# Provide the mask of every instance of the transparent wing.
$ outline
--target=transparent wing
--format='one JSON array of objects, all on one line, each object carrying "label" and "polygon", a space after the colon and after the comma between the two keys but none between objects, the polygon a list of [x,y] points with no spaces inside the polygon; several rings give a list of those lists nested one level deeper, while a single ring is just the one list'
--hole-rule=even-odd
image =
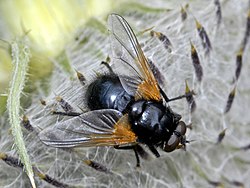
[{"label": "transparent wing", "polygon": [[47,128],[40,132],[39,135],[40,140],[45,144],[55,147],[67,148],[80,146],[81,147],[104,146],[126,145],[135,143],[137,139],[135,135],[130,129],[130,124],[129,126],[127,115],[123,116],[119,111],[108,109],[98,110],[88,112],[81,115],[65,121],[57,123],[55,126]]},{"label": "transparent wing", "polygon": [[[108,22],[110,33],[111,46],[113,54],[114,63],[114,67],[120,78],[122,84],[125,90],[131,95],[135,96],[136,100],[143,98],[148,100],[152,99],[157,101],[161,100],[161,97],[159,89],[158,84],[150,68],[147,60],[141,48],[133,31],[125,19],[119,15],[115,14],[111,14],[108,19]],[[126,70],[126,76],[121,76],[124,75],[124,70]]]}]

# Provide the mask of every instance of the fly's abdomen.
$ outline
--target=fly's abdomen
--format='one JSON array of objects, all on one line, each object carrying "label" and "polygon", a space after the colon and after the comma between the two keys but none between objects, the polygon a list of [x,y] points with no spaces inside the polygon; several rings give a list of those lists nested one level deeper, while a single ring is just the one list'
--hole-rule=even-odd
[{"label": "fly's abdomen", "polygon": [[105,109],[115,109],[121,112],[123,112],[126,108],[128,104],[132,99],[132,98],[123,88],[119,79],[116,75],[104,75],[100,77],[99,77],[93,82],[90,84],[87,90],[86,96],[87,100],[87,104],[90,109],[90,110]]}]

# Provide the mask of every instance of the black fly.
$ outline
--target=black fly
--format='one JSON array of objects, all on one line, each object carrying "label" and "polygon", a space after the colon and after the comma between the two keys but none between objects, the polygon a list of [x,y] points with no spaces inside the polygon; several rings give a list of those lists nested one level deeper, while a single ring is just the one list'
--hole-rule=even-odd
[{"label": "black fly", "polygon": [[[42,142],[48,145],[61,148],[82,147],[107,146],[113,146],[118,149],[133,149],[135,153],[138,167],[140,165],[139,156],[146,157],[145,153],[138,144],[145,144],[156,157],[160,156],[157,150],[158,147],[167,152],[171,152],[180,147],[180,145],[185,145],[187,141],[185,140],[186,124],[181,119],[181,115],[173,112],[170,107],[166,106],[164,103],[186,97],[186,95],[169,99],[162,89],[161,89],[150,68],[148,61],[143,52],[132,29],[124,18],[116,14],[111,14],[108,19],[111,41],[111,45],[113,53],[114,67],[109,67],[110,74],[101,75],[89,85],[86,94],[87,104],[90,111],[57,124],[42,131],[39,135]],[[129,74],[124,74],[125,69]]]}]

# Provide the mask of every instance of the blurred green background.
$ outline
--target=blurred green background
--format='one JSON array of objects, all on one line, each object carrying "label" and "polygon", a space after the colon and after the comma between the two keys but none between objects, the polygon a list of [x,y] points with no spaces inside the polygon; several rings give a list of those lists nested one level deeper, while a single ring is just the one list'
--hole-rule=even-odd
[{"label": "blurred green background", "polygon": [[105,15],[122,1],[106,0],[102,1],[96,0],[81,0],[77,1],[59,0],[50,1],[38,0],[35,1],[31,0],[15,0],[11,1],[3,0],[0,3],[0,95],[0,115],[5,111],[5,107],[7,96],[9,83],[11,76],[11,70],[12,66],[11,63],[10,44],[13,39],[14,41],[15,36],[22,36],[26,34],[28,36],[32,55],[30,63],[28,86],[25,91],[31,92],[37,80],[40,80],[50,75],[53,68],[51,60],[59,55],[63,50],[66,44],[71,40],[74,33],[88,21],[91,17],[100,17]]}]

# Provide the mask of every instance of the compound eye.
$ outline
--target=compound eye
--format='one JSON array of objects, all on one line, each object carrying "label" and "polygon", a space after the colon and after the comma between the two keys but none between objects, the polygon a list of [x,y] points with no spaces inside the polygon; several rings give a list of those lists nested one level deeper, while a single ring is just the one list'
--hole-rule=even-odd
[{"label": "compound eye", "polygon": [[184,136],[186,132],[186,124],[182,121],[180,121],[177,126],[176,128],[176,132],[180,133],[183,137]]},{"label": "compound eye", "polygon": [[176,149],[180,142],[180,139],[177,135],[173,134],[168,141],[163,143],[163,145],[162,149],[166,152],[171,152]]}]

